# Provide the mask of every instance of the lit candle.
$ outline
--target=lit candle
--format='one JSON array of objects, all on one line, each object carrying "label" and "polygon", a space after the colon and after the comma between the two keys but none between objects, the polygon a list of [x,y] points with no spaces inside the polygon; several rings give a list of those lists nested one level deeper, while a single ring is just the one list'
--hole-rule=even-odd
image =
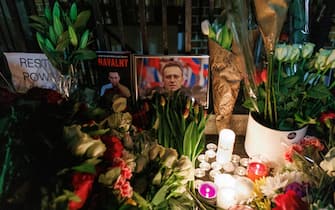
[{"label": "lit candle", "polygon": [[217,189],[216,185],[212,182],[205,182],[201,183],[198,189],[199,194],[203,197],[207,199],[212,199],[216,197],[217,195]]},{"label": "lit candle", "polygon": [[215,176],[214,181],[214,182],[219,189],[224,188],[233,188],[235,184],[235,179],[232,175],[224,173],[223,174],[219,174]]},{"label": "lit candle", "polygon": [[214,181],[216,176],[220,174],[221,174],[220,170],[211,170],[209,173],[210,178],[213,182]]},{"label": "lit candle", "polygon": [[217,152],[217,156],[216,161],[217,161],[223,164],[223,163],[230,162],[232,157],[233,150],[235,141],[235,132],[229,129],[222,129],[219,134],[219,140]]},{"label": "lit candle", "polygon": [[216,162],[212,162],[211,164],[211,168],[214,170],[221,170],[222,166],[220,163],[215,161]]},{"label": "lit candle", "polygon": [[254,181],[260,178],[268,175],[268,169],[266,165],[260,162],[252,162],[248,164],[247,172],[247,176],[252,180]]},{"label": "lit candle", "polygon": [[214,150],[208,150],[205,152],[205,156],[207,160],[208,158],[208,161],[212,161],[213,159],[214,157],[215,159],[216,153]]},{"label": "lit candle", "polygon": [[205,170],[204,170],[200,168],[196,168],[194,172],[195,177],[199,178],[203,178],[205,175]]},{"label": "lit candle", "polygon": [[226,162],[228,163],[225,163],[222,165],[222,169],[223,168],[225,172],[230,173],[234,172],[235,168],[234,164],[231,162]]},{"label": "lit candle", "polygon": [[231,160],[232,163],[236,166],[238,166],[241,158],[239,155],[233,154]]},{"label": "lit candle", "polygon": [[206,171],[210,170],[211,166],[208,162],[202,162],[199,164],[199,168],[205,171]]},{"label": "lit candle", "polygon": [[246,168],[242,167],[243,166],[240,166],[236,167],[236,168],[234,172],[235,175],[241,176],[245,176],[246,174]]},{"label": "lit candle", "polygon": [[241,158],[240,160],[240,164],[245,167],[247,167],[249,163],[249,158]]},{"label": "lit candle", "polygon": [[206,146],[207,150],[211,150],[216,151],[217,147],[217,145],[213,143],[208,143]]},{"label": "lit candle", "polygon": [[219,189],[217,197],[217,206],[224,209],[228,209],[233,206],[237,204],[236,195],[236,193],[234,189],[232,188],[223,188]]},{"label": "lit candle", "polygon": [[208,158],[207,160],[205,154],[200,154],[197,159],[199,162],[204,162],[208,161]]}]

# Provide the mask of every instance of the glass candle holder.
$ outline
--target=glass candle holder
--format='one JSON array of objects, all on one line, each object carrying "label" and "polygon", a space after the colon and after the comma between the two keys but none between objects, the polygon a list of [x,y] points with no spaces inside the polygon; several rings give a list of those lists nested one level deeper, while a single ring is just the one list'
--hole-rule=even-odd
[{"label": "glass candle holder", "polygon": [[249,163],[249,158],[241,158],[240,161],[240,165],[245,166],[243,167],[247,167]]},{"label": "glass candle holder", "polygon": [[223,170],[228,173],[230,173],[234,172],[235,168],[234,164],[231,162],[226,162],[228,163],[224,163],[222,166]]},{"label": "glass candle holder", "polygon": [[207,162],[208,160],[208,158],[207,160],[205,154],[200,154],[197,158],[198,161],[201,162]]},{"label": "glass candle holder", "polygon": [[210,199],[216,198],[217,194],[217,189],[216,185],[212,182],[204,182],[200,184],[198,190],[199,193],[203,198]]},{"label": "glass candle holder", "polygon": [[211,164],[211,168],[214,170],[221,170],[222,166],[220,163],[215,161],[216,162],[212,162]]},{"label": "glass candle holder", "polygon": [[235,168],[234,173],[236,175],[241,176],[245,176],[247,171],[245,167],[239,166]]},{"label": "glass candle holder", "polygon": [[208,150],[205,152],[205,156],[208,161],[213,161],[214,160],[216,156],[216,152],[213,150]]},{"label": "glass candle holder", "polygon": [[231,160],[232,163],[236,166],[238,166],[240,163],[241,157],[239,155],[233,154]]},{"label": "glass candle holder", "polygon": [[208,143],[206,146],[207,150],[211,150],[216,151],[217,149],[217,145],[213,143]]},{"label": "glass candle holder", "polygon": [[196,168],[194,172],[194,176],[198,178],[203,178],[206,174],[205,170],[204,170],[200,168]]},{"label": "glass candle holder", "polygon": [[250,162],[248,165],[247,172],[247,176],[253,181],[254,181],[262,177],[264,177],[268,175],[268,168],[265,163],[259,162]]},{"label": "glass candle holder", "polygon": [[195,188],[198,189],[199,189],[200,183],[201,185],[204,181],[200,179],[195,179],[194,184]]},{"label": "glass candle holder", "polygon": [[212,181],[214,181],[216,176],[222,173],[221,172],[220,170],[212,170],[209,172],[209,176]]},{"label": "glass candle holder", "polygon": [[199,168],[205,171],[206,171],[210,170],[211,166],[210,163],[206,162],[202,162],[199,164]]}]

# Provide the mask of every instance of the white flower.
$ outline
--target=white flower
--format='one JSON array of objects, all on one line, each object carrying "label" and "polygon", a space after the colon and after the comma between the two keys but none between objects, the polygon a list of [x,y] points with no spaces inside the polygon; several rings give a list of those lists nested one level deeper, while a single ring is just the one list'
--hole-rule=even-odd
[{"label": "white flower", "polygon": [[275,53],[275,58],[279,61],[283,61],[285,57],[286,57],[288,53],[288,48],[287,50],[286,44],[279,44],[276,46]]},{"label": "white flower", "polygon": [[209,28],[211,27],[210,24],[209,20],[205,19],[207,20],[202,21],[201,24],[202,33],[205,35],[209,35]]},{"label": "white flower", "polygon": [[335,147],[332,147],[325,156],[323,161],[320,163],[320,167],[325,171],[331,176],[335,176]]},{"label": "white flower", "polygon": [[326,62],[327,59],[330,54],[331,54],[331,50],[326,50],[321,48],[318,54],[317,55],[316,60],[314,66],[316,69],[321,70],[325,70],[327,69]]},{"label": "white flower", "polygon": [[313,53],[315,45],[316,44],[312,43],[308,42],[309,43],[305,43],[302,47],[302,58],[307,59],[311,57]]},{"label": "white flower", "polygon": [[264,186],[263,184],[260,188],[263,194],[269,198],[271,198],[278,194],[278,191],[283,188],[287,185],[288,181],[287,179],[282,179],[284,178],[279,175],[275,176],[269,176],[265,178]]}]

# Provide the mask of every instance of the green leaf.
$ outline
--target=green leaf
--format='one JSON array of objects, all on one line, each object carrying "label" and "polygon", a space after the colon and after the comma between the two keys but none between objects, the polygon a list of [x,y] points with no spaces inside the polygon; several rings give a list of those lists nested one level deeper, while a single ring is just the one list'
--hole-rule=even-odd
[{"label": "green leaf", "polygon": [[44,47],[45,43],[43,36],[38,32],[37,31],[36,36],[37,40],[40,48],[43,50],[45,46]]},{"label": "green leaf", "polygon": [[61,22],[59,17],[54,17],[53,22],[54,20],[53,25],[53,26],[55,33],[57,37],[58,38],[63,32],[63,26]]},{"label": "green leaf", "polygon": [[48,23],[52,23],[52,17],[50,7],[46,6],[48,7],[45,7],[44,12],[45,17],[48,22]]},{"label": "green leaf", "polygon": [[90,10],[87,10],[80,12],[74,24],[73,23],[73,27],[77,30],[78,29],[86,28],[84,27],[86,26],[89,19],[91,15],[91,11]]},{"label": "green leaf", "polygon": [[96,57],[96,53],[95,51],[83,49],[80,49],[76,51],[73,56],[74,56],[74,60],[79,61],[84,60],[88,60],[95,59]]},{"label": "green leaf", "polygon": [[75,47],[77,47],[78,43],[78,39],[76,33],[74,29],[70,24],[68,27],[68,28],[70,40],[71,44]]},{"label": "green leaf", "polygon": [[83,164],[76,166],[72,167],[73,170],[80,172],[82,172],[86,173],[95,174],[96,172],[95,168],[95,164],[89,163],[83,163]]},{"label": "green leaf", "polygon": [[49,26],[49,37],[52,43],[55,45],[57,44],[57,38],[54,30],[52,26]]},{"label": "green leaf", "polygon": [[74,3],[72,3],[70,10],[70,18],[72,22],[75,22],[77,18],[77,5],[74,1]]},{"label": "green leaf", "polygon": [[57,0],[54,4],[52,13],[53,15],[53,19],[57,18],[60,19],[60,6]]},{"label": "green leaf", "polygon": [[165,201],[166,196],[168,188],[168,186],[167,185],[163,185],[154,196],[151,203],[155,205],[156,206],[157,206],[161,203]]},{"label": "green leaf", "polygon": [[281,85],[286,87],[287,88],[291,88],[296,86],[300,78],[299,77],[295,75],[296,76],[292,76],[284,78],[283,79],[281,82]]},{"label": "green leaf", "polygon": [[55,49],[55,48],[51,41],[47,38],[45,40],[45,46],[47,50],[51,52],[56,50]]},{"label": "green leaf", "polygon": [[86,31],[82,34],[79,45],[79,49],[83,49],[86,48],[89,36],[89,32],[90,33],[88,29],[86,30],[84,30]]},{"label": "green leaf", "polygon": [[329,91],[327,87],[321,84],[319,84],[311,88],[307,91],[307,96],[315,99],[321,99],[326,98],[332,96],[331,92]]}]

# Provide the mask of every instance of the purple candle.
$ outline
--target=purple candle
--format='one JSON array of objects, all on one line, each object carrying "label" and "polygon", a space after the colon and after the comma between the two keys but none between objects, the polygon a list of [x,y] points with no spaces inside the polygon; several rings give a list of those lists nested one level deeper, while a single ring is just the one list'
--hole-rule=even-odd
[{"label": "purple candle", "polygon": [[203,197],[207,199],[211,199],[215,198],[217,194],[217,190],[216,185],[212,182],[205,182],[201,183],[198,189],[199,194]]}]

